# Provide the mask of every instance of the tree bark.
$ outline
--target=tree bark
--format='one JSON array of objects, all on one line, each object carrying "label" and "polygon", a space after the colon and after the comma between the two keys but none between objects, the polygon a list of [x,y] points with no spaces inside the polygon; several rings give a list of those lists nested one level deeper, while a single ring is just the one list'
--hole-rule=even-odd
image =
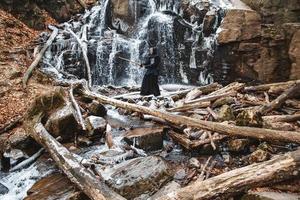
[{"label": "tree bark", "polygon": [[58,142],[51,136],[40,122],[36,122],[30,132],[32,137],[38,142],[45,147],[45,148],[50,154],[53,159],[59,167],[77,187],[83,191],[88,197],[94,200],[103,200],[107,199],[116,200],[114,199],[124,200],[124,198],[105,185],[104,181],[98,179],[88,170],[81,164],[77,160],[75,156],[71,153],[62,145]]},{"label": "tree bark", "polygon": [[264,116],[263,119],[264,121],[277,122],[293,122],[299,120],[300,120],[300,114],[296,114],[292,115],[280,115]]},{"label": "tree bark", "polygon": [[266,84],[255,86],[249,86],[244,88],[244,91],[247,92],[253,92],[266,91],[272,88],[277,87],[289,87],[294,84],[296,83],[300,83],[300,80],[294,80],[296,81],[291,81],[276,83]]},{"label": "tree bark", "polygon": [[260,107],[257,111],[257,113],[262,114],[260,115],[264,115],[266,114],[274,109],[278,108],[288,99],[294,96],[295,94],[296,93],[300,91],[300,83],[296,83],[290,88],[284,92],[274,100],[269,103],[266,104]]},{"label": "tree bark", "polygon": [[95,100],[100,102],[100,103],[113,105],[114,106],[140,113],[147,114],[163,119],[171,123],[178,125],[186,125],[191,127],[203,129],[208,130],[222,134],[233,136],[249,137],[269,141],[271,142],[276,141],[296,143],[300,143],[300,132],[286,131],[281,131],[266,129],[250,127],[242,127],[220,123],[201,120],[188,117],[175,115],[170,113],[168,113],[138,105],[124,102],[91,92],[87,89],[82,88],[82,94],[87,97]]},{"label": "tree bark", "polygon": [[45,52],[51,44],[52,44],[58,33],[58,29],[57,28],[53,26],[49,26],[49,29],[53,30],[52,34],[51,35],[47,41],[44,46],[39,53],[38,53],[33,62],[29,67],[24,75],[22,82],[23,82],[23,88],[26,88],[27,83],[32,73],[32,72],[39,63],[43,56]]},{"label": "tree bark", "polygon": [[215,199],[217,198],[226,199],[232,195],[256,187],[267,185],[271,183],[279,182],[299,175],[300,169],[300,148],[299,150],[292,152],[287,153],[283,155],[277,156],[270,160],[260,163],[256,163],[242,168],[236,169],[208,179],[204,181],[197,181],[192,184],[188,186],[172,192],[158,199],[160,200],[192,200],[196,199],[200,200],[209,199]]}]

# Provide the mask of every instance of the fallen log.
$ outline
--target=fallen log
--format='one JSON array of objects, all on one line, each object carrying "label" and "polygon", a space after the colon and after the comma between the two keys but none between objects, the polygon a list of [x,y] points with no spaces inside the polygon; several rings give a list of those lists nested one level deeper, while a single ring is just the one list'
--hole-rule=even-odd
[{"label": "fallen log", "polygon": [[58,166],[77,187],[83,191],[90,199],[97,200],[103,200],[108,199],[112,200],[116,199],[123,200],[124,198],[105,185],[104,180],[96,178],[96,176],[89,170],[84,167],[82,163],[78,162],[78,158],[74,154],[70,152],[62,145],[52,136],[50,135],[41,122],[41,119],[49,116],[53,111],[62,107],[66,102],[64,98],[65,94],[61,89],[51,91],[35,99],[33,104],[28,111],[25,117],[24,123],[24,127],[27,133],[45,148],[51,156]]},{"label": "fallen log", "polygon": [[82,50],[82,53],[86,64],[86,68],[88,84],[89,88],[91,88],[92,84],[91,70],[89,61],[87,51],[87,43],[88,45],[87,36],[87,25],[84,25],[82,29],[82,38],[80,39],[71,29],[67,29],[76,40],[77,41],[79,45]]},{"label": "fallen log", "polygon": [[108,104],[128,110],[144,114],[148,114],[165,120],[173,124],[180,125],[208,130],[215,132],[232,136],[236,136],[249,137],[264,140],[271,141],[269,142],[277,141],[295,143],[300,143],[300,132],[288,131],[280,131],[260,128],[248,127],[243,127],[221,123],[215,122],[206,121],[178,115],[168,113],[138,105],[125,102],[94,93],[85,88],[81,88],[82,95],[88,98],[101,102],[99,103]]},{"label": "fallen log", "polygon": [[80,108],[74,97],[73,92],[73,84],[71,84],[69,92],[70,99],[72,103],[73,108],[76,110],[76,115],[74,116],[78,116],[75,118],[78,119],[79,123],[81,124],[82,130],[86,130],[85,122],[84,122]]},{"label": "fallen log", "polygon": [[191,104],[180,106],[172,108],[167,109],[167,111],[172,112],[183,112],[188,111],[194,109],[201,108],[205,108],[209,106],[210,106],[210,102],[208,101],[204,102],[198,102]]},{"label": "fallen log", "polygon": [[234,96],[238,93],[235,91],[230,91],[228,92],[219,94],[209,95],[196,99],[189,101],[185,102],[185,104],[192,104],[197,103],[210,101],[214,101],[220,98],[224,97],[233,96]]},{"label": "fallen log", "polygon": [[285,88],[289,87],[294,84],[299,83],[300,83],[300,80],[294,80],[296,81],[291,81],[276,83],[266,84],[255,86],[249,86],[244,88],[244,91],[247,92],[252,92],[267,91],[272,88],[277,87],[287,87]]},{"label": "fallen log", "polygon": [[257,111],[258,114],[264,115],[269,112],[275,109],[280,107],[286,100],[294,96],[295,94],[296,93],[300,91],[300,83],[296,83],[298,84],[295,84],[287,90],[284,92],[274,100],[269,103],[266,104],[260,107]]},{"label": "fallen log", "polygon": [[26,88],[27,83],[32,73],[32,72],[39,63],[43,56],[45,52],[51,44],[52,44],[58,33],[58,29],[57,28],[53,26],[49,26],[49,30],[50,29],[53,31],[49,38],[41,50],[37,55],[35,58],[35,59],[29,67],[24,75],[22,82],[23,82],[23,88]]},{"label": "fallen log", "polygon": [[262,186],[286,180],[299,175],[300,171],[300,148],[299,150],[292,152],[287,153],[283,155],[276,156],[270,160],[261,163],[257,163],[241,168],[233,170],[203,181],[199,180],[190,185],[180,189],[172,192],[158,199],[161,200],[172,200],[177,199],[184,200],[199,199],[197,200],[208,199],[218,199],[216,198],[226,199],[231,196],[238,193],[248,190],[248,189]]},{"label": "fallen log", "polygon": [[292,115],[277,115],[267,116],[263,116],[263,120],[265,121],[276,122],[292,122],[300,120],[300,114],[296,114]]},{"label": "fallen log", "polygon": [[80,189],[89,197],[94,200],[102,200],[109,199],[113,200],[118,199],[125,199],[104,184],[104,181],[98,179],[87,169],[81,164],[77,160],[77,158],[62,145],[58,142],[51,136],[40,122],[37,122],[31,130],[31,136],[38,142],[45,147],[45,148],[59,167],[76,186]]}]

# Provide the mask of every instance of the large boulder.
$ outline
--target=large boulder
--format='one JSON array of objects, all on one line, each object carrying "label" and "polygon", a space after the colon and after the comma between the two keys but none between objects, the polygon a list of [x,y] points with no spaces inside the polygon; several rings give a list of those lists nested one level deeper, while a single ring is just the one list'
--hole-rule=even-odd
[{"label": "large boulder", "polygon": [[171,170],[169,166],[162,158],[154,156],[133,159],[114,166],[113,168],[108,168],[101,172],[107,184],[111,187],[121,195],[128,199],[132,199],[139,196],[143,194],[152,194],[165,184],[172,176]]},{"label": "large boulder", "polygon": [[219,44],[225,44],[227,43],[240,41],[254,39],[260,37],[261,33],[261,20],[260,16],[257,12],[249,10],[229,10],[226,14],[226,15],[220,27],[221,32],[219,34],[217,39]]},{"label": "large boulder", "polygon": [[74,133],[78,130],[78,123],[75,117],[75,111],[71,104],[67,104],[67,105],[58,110],[52,114],[50,116],[46,123],[45,127],[54,137],[58,137],[60,136],[64,139],[69,139],[74,137]]}]

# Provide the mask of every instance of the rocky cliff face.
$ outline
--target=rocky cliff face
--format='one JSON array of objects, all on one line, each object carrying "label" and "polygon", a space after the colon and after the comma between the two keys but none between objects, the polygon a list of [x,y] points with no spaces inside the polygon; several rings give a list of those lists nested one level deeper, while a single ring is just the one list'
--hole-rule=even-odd
[{"label": "rocky cliff face", "polygon": [[[47,21],[47,17],[51,17],[59,22],[63,22],[69,20],[73,14],[74,15],[83,12],[84,10],[83,6],[79,2],[78,0],[0,0],[0,8],[10,13],[20,20],[28,26],[35,29],[39,30],[43,30]],[[86,4],[90,6],[96,2],[96,0],[83,0]]]},{"label": "rocky cliff face", "polygon": [[[232,75],[227,77],[229,81],[239,78],[246,80],[258,80],[264,82],[268,82],[281,81],[289,79],[300,79],[300,63],[299,59],[300,51],[299,41],[300,19],[300,2],[296,0],[285,1],[277,0],[278,1],[270,0],[263,1],[247,0],[243,1],[255,10],[250,11],[242,10],[231,10],[227,12],[221,26],[221,31],[218,38],[219,46],[219,57],[225,58],[223,62],[230,66],[230,74]],[[219,62],[216,62],[214,67],[219,68],[223,65]]]}]

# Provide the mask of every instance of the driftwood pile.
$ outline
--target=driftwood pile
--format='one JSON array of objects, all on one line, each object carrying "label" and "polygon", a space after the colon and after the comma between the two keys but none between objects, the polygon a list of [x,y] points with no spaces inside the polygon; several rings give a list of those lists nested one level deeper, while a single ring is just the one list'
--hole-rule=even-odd
[{"label": "driftwood pile", "polygon": [[[70,86],[69,95],[82,130],[86,130],[83,114],[84,110],[81,106],[84,102],[78,103],[79,99],[88,99],[96,101],[104,105],[111,105],[119,109],[120,113],[124,113],[162,124],[169,129],[168,134],[171,139],[187,150],[197,151],[204,145],[210,144],[213,149],[217,149],[222,141],[231,138],[250,138],[258,141],[265,141],[271,144],[281,145],[292,144],[296,147],[300,144],[300,102],[299,98],[300,86],[300,80],[287,82],[255,86],[249,87],[242,83],[232,83],[224,87],[216,83],[204,86],[170,92],[163,92],[161,97],[143,97],[133,93],[110,97],[91,91],[85,82],[78,82]],[[205,180],[199,178],[187,186],[159,198],[161,199],[215,199],[219,197],[226,198],[237,193],[253,188],[290,179],[299,175],[300,167],[300,150],[293,148],[288,152],[274,156],[270,160],[257,163],[233,170]],[[53,159],[70,180],[91,199],[125,199],[108,187],[99,173],[95,173],[95,163],[83,162],[83,158],[70,152],[53,137],[45,128],[42,122],[49,114],[66,102],[60,90],[38,98],[33,105],[25,118],[26,129],[36,141],[40,143],[50,154]],[[106,141],[109,146],[113,146],[111,136],[107,129]],[[207,166],[202,166],[202,176]],[[74,97],[74,92],[77,96],[77,101]]]}]

